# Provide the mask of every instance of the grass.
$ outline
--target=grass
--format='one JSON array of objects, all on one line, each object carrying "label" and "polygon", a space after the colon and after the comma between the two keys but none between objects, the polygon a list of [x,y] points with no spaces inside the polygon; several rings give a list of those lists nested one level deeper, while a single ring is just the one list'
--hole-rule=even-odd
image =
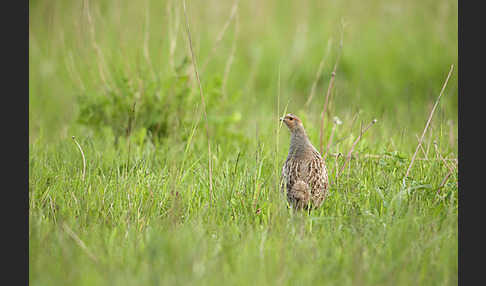
[{"label": "grass", "polygon": [[[423,138],[419,139],[451,65],[457,66],[457,2],[409,1],[402,3],[377,0],[368,2],[261,1],[190,1],[185,2],[201,87],[194,75],[181,1],[114,2],[69,2],[29,1],[29,281],[31,285],[216,285],[220,284],[239,285],[454,285],[458,283],[457,158],[457,72],[453,72]],[[288,151],[289,134],[277,119],[287,111],[300,116],[313,144],[319,146],[322,106],[330,113],[324,117],[323,142],[324,152],[333,133],[326,160],[331,186],[323,207],[310,213],[292,211],[278,190],[279,175]],[[361,131],[376,117],[377,121],[354,145]],[[209,158],[212,166],[212,194],[208,174]],[[339,46],[343,21],[345,25],[341,52]],[[402,181],[414,156],[415,160],[406,180]],[[207,119],[200,101],[203,90]],[[335,76],[330,77],[340,53]],[[334,115],[343,123],[333,126]],[[335,177],[353,150],[342,172]],[[312,101],[305,105],[312,92]]]}]

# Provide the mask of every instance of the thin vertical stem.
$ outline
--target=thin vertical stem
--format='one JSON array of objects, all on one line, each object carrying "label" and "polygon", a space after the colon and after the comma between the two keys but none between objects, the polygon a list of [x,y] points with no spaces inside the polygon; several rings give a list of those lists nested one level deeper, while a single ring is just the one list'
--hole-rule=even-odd
[{"label": "thin vertical stem", "polygon": [[72,138],[80,151],[82,156],[83,162],[83,166],[82,179],[83,181],[85,177],[86,165],[86,161],[84,153],[79,143],[76,141],[75,136],[72,136]]},{"label": "thin vertical stem", "polygon": [[432,109],[428,119],[426,125],[420,138],[419,142],[413,155],[409,166],[403,179],[405,183],[405,178],[407,178],[412,167],[419,149],[423,141],[423,139],[427,131],[433,115],[435,110],[444,91],[450,77],[452,73],[454,65],[451,65],[451,67],[447,77],[443,85],[439,95],[437,99],[433,108]]},{"label": "thin vertical stem", "polygon": [[197,64],[193,49],[187,14],[186,9],[186,4],[185,0],[183,0],[183,7],[185,19],[187,36],[189,45],[195,74],[197,82],[198,82],[201,99],[203,111],[203,113],[205,120],[205,124],[206,134],[208,145],[208,167],[209,183],[210,197],[212,202],[213,190],[212,178],[211,149],[208,121],[207,118],[206,108],[203,91],[197,67]]}]

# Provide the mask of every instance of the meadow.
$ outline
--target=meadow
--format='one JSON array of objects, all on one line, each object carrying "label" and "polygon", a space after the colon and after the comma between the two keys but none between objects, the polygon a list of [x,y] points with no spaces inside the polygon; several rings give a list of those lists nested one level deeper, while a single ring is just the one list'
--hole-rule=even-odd
[{"label": "meadow", "polygon": [[[186,0],[186,15],[182,1],[49,1],[29,0],[29,285],[457,285],[458,279],[457,62],[457,1],[386,1],[382,0],[362,1],[244,1]],[[289,149],[289,132],[277,119],[290,111],[301,118],[312,143],[325,155],[331,185],[324,205],[307,213],[292,210],[278,189],[281,170]]]}]

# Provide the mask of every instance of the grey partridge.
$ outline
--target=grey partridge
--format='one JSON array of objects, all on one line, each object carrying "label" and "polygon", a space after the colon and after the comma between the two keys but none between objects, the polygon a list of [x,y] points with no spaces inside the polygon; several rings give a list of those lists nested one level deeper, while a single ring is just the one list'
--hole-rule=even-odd
[{"label": "grey partridge", "polygon": [[282,169],[282,178],[281,191],[284,191],[284,184],[286,188],[287,199],[291,206],[296,209],[308,209],[317,208],[321,206],[325,198],[328,187],[328,179],[327,172],[324,160],[321,155],[311,143],[306,133],[301,120],[296,116],[290,113],[279,119],[286,124],[291,134],[290,145],[288,156]]}]

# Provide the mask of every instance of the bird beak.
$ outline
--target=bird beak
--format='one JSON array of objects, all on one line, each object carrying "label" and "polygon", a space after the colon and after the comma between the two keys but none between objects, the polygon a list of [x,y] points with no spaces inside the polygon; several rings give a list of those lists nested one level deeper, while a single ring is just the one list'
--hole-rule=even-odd
[{"label": "bird beak", "polygon": [[282,121],[284,120],[284,117],[280,117],[279,120]]}]

